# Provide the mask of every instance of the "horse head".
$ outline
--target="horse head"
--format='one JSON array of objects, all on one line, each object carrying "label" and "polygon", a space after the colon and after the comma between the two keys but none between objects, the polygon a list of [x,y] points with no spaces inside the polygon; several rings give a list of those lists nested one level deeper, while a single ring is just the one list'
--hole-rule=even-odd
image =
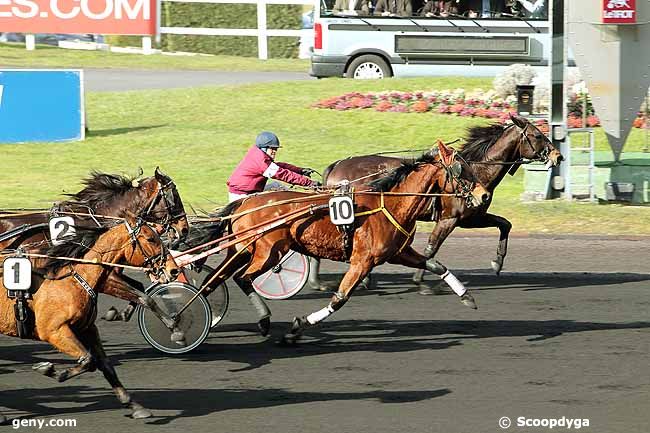
[{"label": "horse head", "polygon": [[169,231],[173,239],[180,240],[184,239],[187,235],[189,231],[189,225],[181,198],[174,183],[170,177],[165,174],[157,167],[153,177],[145,179],[137,184],[137,188],[140,188],[144,196],[144,208],[139,216],[146,221],[153,224],[161,226],[161,232],[165,232]]},{"label": "horse head", "polygon": [[547,168],[559,165],[564,158],[559,150],[554,146],[549,138],[527,119],[512,114],[510,116],[514,126],[517,127],[520,133],[519,150],[521,157],[533,160],[539,160],[547,164]]},{"label": "horse head", "polygon": [[[444,183],[440,188],[445,193],[459,193],[467,200],[467,204],[471,207],[476,207],[489,202],[491,195],[489,191],[478,181],[473,171],[464,159],[459,157],[456,151],[451,147],[447,146],[440,140],[437,141],[437,153],[440,163],[445,171]],[[435,154],[435,147],[430,153]]]},{"label": "horse head", "polygon": [[129,215],[119,227],[109,230],[107,235],[110,239],[102,239],[112,245],[121,245],[118,258],[133,266],[141,266],[149,268],[147,272],[155,276],[159,281],[164,282],[174,281],[181,272],[174,260],[162,241],[157,231],[152,228],[142,219]]}]

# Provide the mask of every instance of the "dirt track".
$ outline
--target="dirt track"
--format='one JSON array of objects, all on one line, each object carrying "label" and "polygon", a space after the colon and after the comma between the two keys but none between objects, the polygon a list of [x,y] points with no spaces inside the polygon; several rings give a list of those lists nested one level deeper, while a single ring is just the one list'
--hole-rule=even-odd
[{"label": "dirt track", "polygon": [[[238,291],[232,290],[231,308],[221,327],[196,352],[175,358],[164,356],[145,345],[135,323],[100,323],[100,330],[123,382],[139,401],[155,412],[156,418],[138,421],[128,419],[99,373],[92,373],[59,385],[30,371],[31,363],[47,359],[71,362],[43,345],[0,336],[0,409],[11,419],[21,416],[77,419],[77,428],[63,431],[158,431],[270,433],[304,432],[371,433],[396,432],[497,432],[501,416],[536,418],[588,418],[590,426],[580,430],[590,432],[647,432],[650,419],[648,356],[650,345],[650,240],[579,238],[513,237],[504,273],[496,278],[487,268],[496,247],[496,237],[451,237],[438,257],[474,290],[480,310],[474,312],[461,305],[455,295],[424,297],[417,294],[404,267],[383,266],[378,270],[379,286],[374,292],[357,292],[349,303],[292,350],[274,344],[292,318],[325,307],[329,295],[305,290],[292,300],[271,303],[274,314],[273,338],[266,340],[254,333],[254,314]],[[327,280],[339,279],[345,265],[326,264]],[[542,427],[512,428],[506,431],[550,431]],[[114,302],[104,297],[100,302],[102,310]]]}]

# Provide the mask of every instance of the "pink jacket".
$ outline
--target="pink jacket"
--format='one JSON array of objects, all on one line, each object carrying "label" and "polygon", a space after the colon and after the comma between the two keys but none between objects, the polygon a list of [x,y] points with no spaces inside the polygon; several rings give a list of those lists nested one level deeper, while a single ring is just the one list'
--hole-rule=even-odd
[{"label": "pink jacket", "polygon": [[302,168],[290,164],[279,162],[274,162],[273,159],[259,148],[253,146],[248,151],[244,158],[238,165],[227,181],[228,188],[229,192],[236,194],[249,194],[261,192],[263,191],[268,178],[271,178],[296,185],[305,186],[313,186],[314,182],[307,177],[301,174]]}]

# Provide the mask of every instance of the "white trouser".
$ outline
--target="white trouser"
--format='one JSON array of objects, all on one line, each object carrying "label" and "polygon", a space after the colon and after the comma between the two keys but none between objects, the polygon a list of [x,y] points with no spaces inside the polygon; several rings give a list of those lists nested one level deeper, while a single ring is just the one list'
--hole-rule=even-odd
[{"label": "white trouser", "polygon": [[230,192],[228,192],[229,202],[232,202],[245,197],[248,195],[246,194],[238,194]]}]

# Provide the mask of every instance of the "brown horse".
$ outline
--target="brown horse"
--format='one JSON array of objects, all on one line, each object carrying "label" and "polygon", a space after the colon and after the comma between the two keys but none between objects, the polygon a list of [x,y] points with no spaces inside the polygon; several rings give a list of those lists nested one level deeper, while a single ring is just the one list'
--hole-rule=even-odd
[{"label": "brown horse", "polygon": [[[427,153],[413,162],[405,162],[388,176],[372,183],[368,192],[359,191],[354,194],[356,218],[348,242],[327,214],[328,197],[310,198],[303,193],[289,192],[274,192],[251,196],[232,203],[220,213],[222,217],[236,212],[243,215],[234,219],[230,225],[231,233],[243,233],[269,219],[285,217],[258,229],[256,237],[248,241],[239,236],[240,242],[228,249],[225,260],[203,283],[211,288],[216,287],[233,273],[236,282],[247,294],[253,292],[252,280],[278,264],[283,256],[291,249],[310,256],[350,262],[350,268],[341,281],[339,288],[328,307],[303,319],[295,319],[292,331],[286,337],[288,341],[295,341],[306,327],[318,323],[345,304],[360,281],[377,265],[386,262],[403,264],[415,268],[432,269],[438,266],[410,248],[416,225],[416,217],[422,213],[431,202],[431,193],[464,191],[469,199],[477,205],[489,200],[489,193],[479,184],[475,183],[470,169],[460,161],[454,161],[454,151],[439,143],[440,154]],[[260,330],[264,334],[268,333],[270,311],[258,308]],[[204,238],[215,239],[221,235],[226,225],[222,221]],[[253,210],[259,207],[274,203],[278,205]],[[470,293],[462,293],[470,301]],[[292,198],[298,201],[288,203]]]},{"label": "brown horse", "polygon": [[[470,128],[467,142],[459,154],[470,166],[478,181],[485,186],[491,195],[507,173],[513,175],[524,159],[542,161],[550,165],[558,165],[563,159],[561,154],[537,127],[524,118],[512,115],[512,124],[506,125],[497,124],[483,127]],[[444,241],[457,225],[463,228],[476,228],[497,227],[500,231],[500,239],[497,251],[497,257],[492,262],[492,267],[498,276],[502,268],[507,251],[508,236],[512,226],[506,218],[487,212],[492,199],[477,207],[468,207],[466,202],[454,197],[443,197],[436,202],[433,214],[427,210],[418,218],[423,221],[435,220],[436,224],[424,253],[427,258],[433,258]],[[398,167],[404,159],[375,155],[350,158],[333,163],[323,172],[323,183],[329,186],[335,185],[344,180],[356,179]],[[318,280],[318,267],[310,275],[310,284],[316,288],[320,287]],[[419,269],[413,278],[417,285],[421,283],[424,271]],[[380,174],[361,179],[362,184],[370,182]],[[421,287],[420,294],[432,294],[432,289]]]},{"label": "brown horse", "polygon": [[[77,366],[56,372],[53,363],[45,362],[34,365],[34,370],[62,382],[88,371],[100,369],[123,405],[130,408],[134,418],[148,417],[152,414],[131,398],[120,382],[104,351],[97,328],[94,323],[96,316],[96,288],[102,286],[113,268],[109,264],[127,264],[135,266],[151,266],[153,271],[165,281],[177,275],[180,271],[164,246],[157,232],[141,222],[137,224],[133,220],[119,223],[111,228],[95,229],[94,240],[88,239],[89,233],[84,235],[87,243],[82,247],[72,241],[49,249],[49,255],[57,256],[77,250],[76,256],[88,261],[95,260],[101,264],[83,263],[72,260],[50,259],[42,270],[47,272],[47,277],[38,284],[32,284],[32,299],[28,301],[28,315],[33,325],[31,338],[49,343],[61,352],[71,356],[79,362]],[[0,298],[0,333],[14,337],[18,335],[18,328],[14,315],[15,302],[4,294]]]},{"label": "brown horse", "polygon": [[[15,249],[20,247],[47,249],[49,237],[48,222],[53,215],[67,215],[75,212],[74,218],[76,227],[95,227],[114,220],[101,216],[122,218],[132,215],[157,226],[160,232],[169,233],[172,238],[181,239],[187,235],[189,227],[182,201],[174,183],[171,178],[157,168],[153,176],[140,180],[128,177],[94,171],[82,182],[85,186],[81,191],[70,195],[70,199],[57,204],[48,212],[17,213],[0,215],[0,249]],[[144,288],[141,283],[125,275],[121,271],[111,272],[103,287],[103,293],[131,302],[125,311],[120,314],[114,308],[107,313],[107,320],[128,320],[138,304],[155,310],[156,306],[143,292]],[[37,260],[35,267],[40,266]]]}]

